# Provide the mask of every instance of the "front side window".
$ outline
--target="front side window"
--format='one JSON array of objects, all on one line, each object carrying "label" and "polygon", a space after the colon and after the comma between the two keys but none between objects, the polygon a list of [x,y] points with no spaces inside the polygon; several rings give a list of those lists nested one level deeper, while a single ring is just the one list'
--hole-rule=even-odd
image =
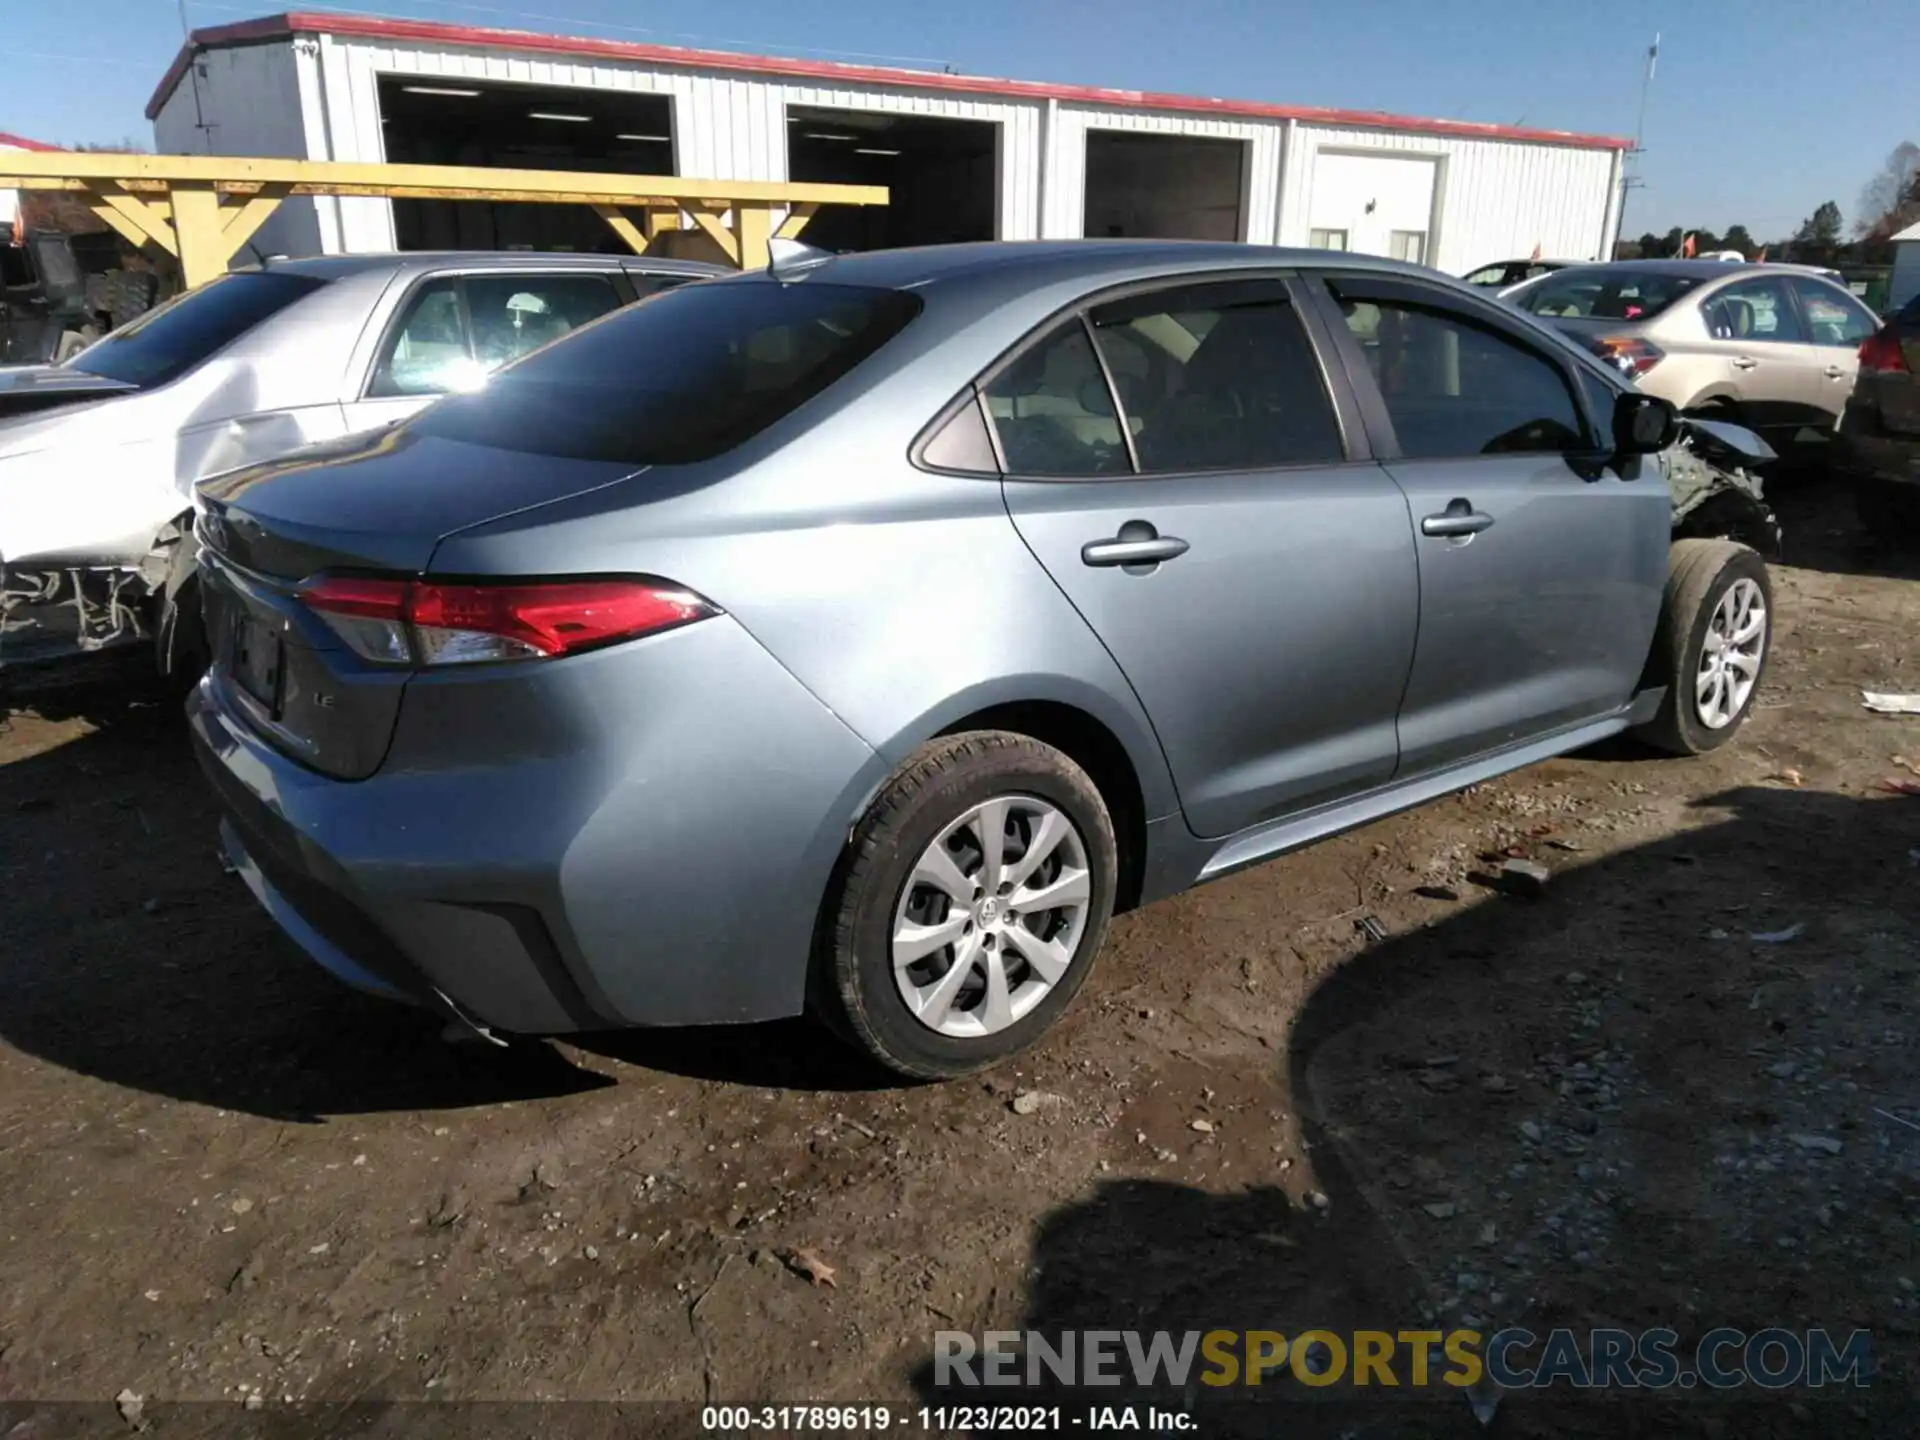
[{"label": "front side window", "polygon": [[1586,447],[1586,430],[1562,368],[1518,341],[1445,310],[1399,301],[1342,298],[1339,305],[1379,388],[1402,451],[1408,458],[1443,458],[1505,453],[1560,452]]},{"label": "front side window", "polygon": [[320,288],[326,282],[307,276],[283,272],[248,271],[227,274],[199,287],[115,330],[68,362],[68,367],[145,388],[165,384],[194,368],[257,325]]},{"label": "front side window", "polygon": [[1144,474],[1249,469],[1342,461],[1344,452],[1337,420],[1316,355],[1283,286],[1269,281],[1197,285],[1113,302],[1093,309],[1091,318]]},{"label": "front side window", "polygon": [[713,458],[750,440],[837,382],[900,333],[921,310],[921,301],[909,292],[814,282],[793,285],[744,280],[682,286],[648,298],[491,376],[480,392],[451,395],[408,424],[423,434],[533,454],[645,464],[681,464]]},{"label": "front side window", "polygon": [[1129,473],[1131,462],[1112,401],[1112,395],[1081,320],[1077,316],[1022,352],[982,388],[1008,472],[1015,475],[1080,476]]},{"label": "front side window", "polygon": [[1798,299],[1812,343],[1825,346],[1855,348],[1879,329],[1877,321],[1865,307],[1835,287],[1809,277],[1794,277],[1791,283]]},{"label": "front side window", "polygon": [[1508,283],[1509,267],[1503,263],[1483,267],[1465,276],[1465,282],[1471,285],[1483,287],[1500,287]]},{"label": "front side window", "polygon": [[1710,335],[1717,340],[1804,344],[1807,338],[1794,311],[1785,280],[1777,275],[1740,281],[1718,291],[1702,305],[1702,314]]}]

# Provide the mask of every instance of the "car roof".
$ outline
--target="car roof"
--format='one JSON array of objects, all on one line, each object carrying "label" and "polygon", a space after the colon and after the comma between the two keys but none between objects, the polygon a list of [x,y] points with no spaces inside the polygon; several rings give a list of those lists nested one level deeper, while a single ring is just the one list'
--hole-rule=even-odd
[{"label": "car roof", "polygon": [[[1824,268],[1784,262],[1737,262],[1701,259],[1640,259],[1584,263],[1574,268],[1577,272],[1598,271],[1647,274],[1702,279],[1748,275],[1756,273],[1790,273],[1820,276],[1828,273]],[[1559,278],[1564,280],[1571,277],[1563,273]]]},{"label": "car roof", "polygon": [[[1223,269],[1327,268],[1409,275],[1470,290],[1454,277],[1405,262],[1355,253],[1206,241],[1091,239],[1050,241],[988,241],[849,253],[806,262],[791,275],[814,277],[825,283],[903,289],[953,281],[1018,282],[1023,279],[1114,281]],[[767,277],[762,270],[739,276],[744,280]]]},{"label": "car roof", "polygon": [[659,258],[630,254],[590,254],[520,251],[468,251],[447,250],[369,253],[295,258],[271,258],[260,264],[236,268],[243,271],[290,273],[333,281],[381,269],[407,275],[455,268],[465,270],[582,270],[605,271],[611,265],[626,265],[646,272],[704,277],[733,273],[729,268],[703,262]]}]

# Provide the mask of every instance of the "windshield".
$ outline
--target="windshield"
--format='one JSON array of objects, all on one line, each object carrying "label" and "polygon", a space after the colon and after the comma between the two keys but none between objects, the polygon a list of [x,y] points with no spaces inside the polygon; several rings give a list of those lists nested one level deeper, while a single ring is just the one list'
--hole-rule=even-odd
[{"label": "windshield", "polygon": [[649,464],[689,463],[724,453],[758,434],[842,377],[901,331],[922,305],[907,292],[807,282],[795,285],[746,282],[687,286],[664,292],[597,322],[498,372],[482,390],[441,400],[410,424],[413,430],[446,439],[557,457]]},{"label": "windshield", "polygon": [[1587,318],[1631,321],[1649,319],[1664,311],[1708,277],[1601,269],[1571,269],[1558,272],[1509,298],[1530,313],[1551,318]]},{"label": "windshield", "polygon": [[306,276],[284,273],[243,272],[222,276],[148,313],[97,342],[66,363],[68,367],[145,388],[166,384],[191,370],[267,318],[321,287],[326,282]]}]

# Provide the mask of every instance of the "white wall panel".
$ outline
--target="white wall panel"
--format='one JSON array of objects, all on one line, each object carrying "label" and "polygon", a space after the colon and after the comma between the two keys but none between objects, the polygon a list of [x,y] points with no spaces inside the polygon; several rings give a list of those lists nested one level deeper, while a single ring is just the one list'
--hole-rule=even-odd
[{"label": "white wall panel", "polygon": [[1308,241],[1318,155],[1374,151],[1440,158],[1430,265],[1455,274],[1494,260],[1527,256],[1537,244],[1545,257],[1586,259],[1602,257],[1610,206],[1614,152],[1526,142],[1488,141],[1384,131],[1341,129],[1300,124],[1285,180],[1281,204],[1281,244],[1305,245]]},{"label": "white wall panel", "polygon": [[[676,173],[725,180],[787,179],[786,118],[788,106],[879,110],[998,124],[998,234],[1007,239],[1078,237],[1084,224],[1085,135],[1090,127],[1237,140],[1247,144],[1242,231],[1251,243],[1306,244],[1319,155],[1377,153],[1424,159],[1435,165],[1429,262],[1455,274],[1490,260],[1528,255],[1536,245],[1548,256],[1579,259],[1601,255],[1614,198],[1614,152],[1541,143],[1451,137],[1244,117],[1139,110],[992,94],[970,94],[666,67],[646,62],[555,57],[460,46],[325,36],[207,51],[203,97],[215,106],[214,144],[228,153],[279,154],[366,161],[383,159],[377,86],[380,74],[495,80],[545,86],[645,92],[672,99]],[[283,206],[306,217],[314,248],[380,249],[393,245],[391,206],[375,198]],[[162,150],[205,150],[191,124],[191,87],[183,82],[173,93],[154,126]]]},{"label": "white wall panel", "polygon": [[[194,61],[199,71],[197,104],[194,74],[184,75],[153,122],[155,146],[160,153],[310,158],[293,40],[206,51]],[[289,198],[255,234],[251,245],[262,254],[308,255],[323,250],[314,200]],[[244,249],[235,263],[249,263],[253,252]]]}]

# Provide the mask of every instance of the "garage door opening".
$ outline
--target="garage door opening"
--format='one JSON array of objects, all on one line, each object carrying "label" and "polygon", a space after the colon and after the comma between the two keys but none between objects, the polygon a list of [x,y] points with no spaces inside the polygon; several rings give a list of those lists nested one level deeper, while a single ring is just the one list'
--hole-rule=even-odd
[{"label": "garage door opening", "polygon": [[[668,97],[608,91],[501,85],[449,77],[385,76],[378,83],[386,157],[389,162],[657,175],[674,174],[671,105]],[[398,199],[393,202],[396,241],[400,250],[494,249],[618,253],[626,249],[605,221],[586,206]]]},{"label": "garage door opening", "polygon": [[1086,171],[1083,234],[1089,238],[1116,237],[1237,241],[1243,238],[1246,146],[1242,141],[1097,130],[1086,132]]},{"label": "garage door opening", "polygon": [[801,237],[810,245],[831,250],[865,250],[996,238],[998,124],[861,111],[791,107],[787,114],[789,178],[795,182],[883,185],[891,192],[886,207],[823,206]]}]

